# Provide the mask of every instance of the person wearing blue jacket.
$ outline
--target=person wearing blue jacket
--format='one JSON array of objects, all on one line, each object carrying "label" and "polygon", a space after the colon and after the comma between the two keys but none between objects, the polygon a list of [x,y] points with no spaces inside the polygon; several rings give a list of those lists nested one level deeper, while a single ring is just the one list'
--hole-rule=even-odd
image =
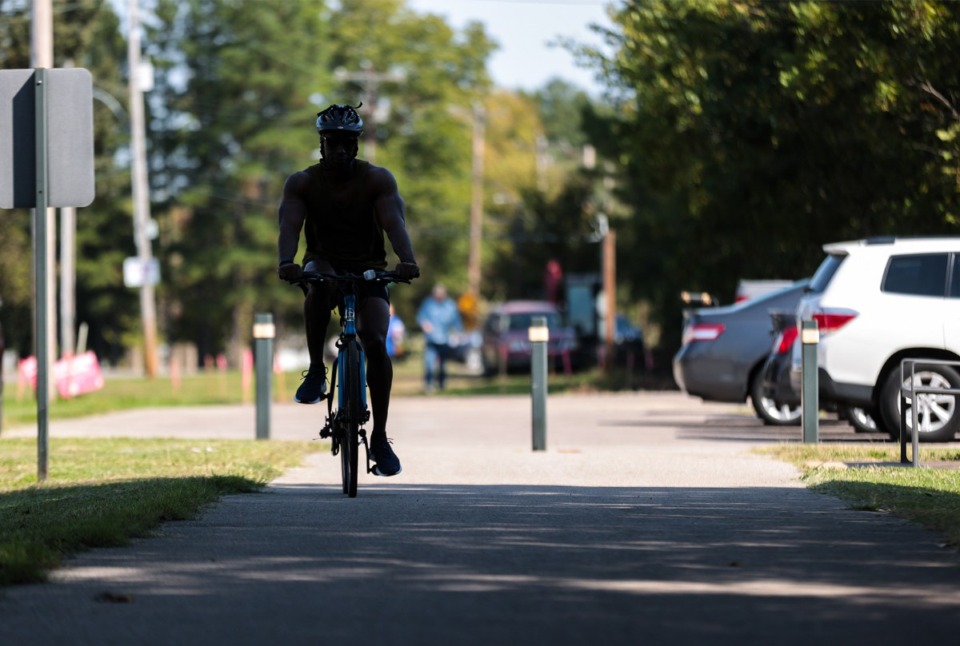
[{"label": "person wearing blue jacket", "polygon": [[446,376],[445,363],[451,352],[451,334],[462,331],[463,327],[460,314],[454,300],[448,296],[446,289],[443,285],[437,284],[418,310],[417,322],[424,334],[425,341],[424,354],[424,376],[425,388],[428,392],[445,387]]}]

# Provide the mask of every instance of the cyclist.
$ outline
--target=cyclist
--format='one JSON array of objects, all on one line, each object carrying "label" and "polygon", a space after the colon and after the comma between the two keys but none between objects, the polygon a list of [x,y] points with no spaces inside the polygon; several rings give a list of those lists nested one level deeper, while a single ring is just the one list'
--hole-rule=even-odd
[{"label": "cyclist", "polygon": [[[303,270],[330,273],[360,273],[369,269],[387,268],[384,232],[400,260],[395,269],[402,278],[415,278],[420,274],[410,238],[405,227],[404,206],[395,178],[389,170],[357,158],[359,138],[363,131],[363,122],[355,108],[348,105],[331,105],[317,115],[316,127],[320,137],[321,161],[286,178],[279,210],[279,278],[288,281],[297,281]],[[386,425],[393,374],[392,364],[386,350],[386,338],[390,316],[388,291],[382,283],[360,287],[357,309],[358,330],[367,358],[367,379],[370,391],[373,424],[369,445],[375,462],[374,474],[390,476],[400,473],[402,467],[387,438]],[[327,389],[327,370],[323,363],[323,344],[332,309],[337,306],[337,290],[330,283],[310,284],[305,293],[304,312],[310,366],[295,396],[297,403],[313,404],[324,400]],[[306,247],[302,268],[295,261],[301,230],[305,234]]]}]

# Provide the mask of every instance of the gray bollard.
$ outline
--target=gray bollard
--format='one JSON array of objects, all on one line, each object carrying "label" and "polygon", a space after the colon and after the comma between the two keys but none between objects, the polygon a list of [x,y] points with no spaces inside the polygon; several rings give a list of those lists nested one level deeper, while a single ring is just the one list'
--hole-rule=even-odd
[{"label": "gray bollard", "polygon": [[804,443],[819,443],[819,403],[818,380],[818,360],[817,356],[819,340],[819,332],[817,322],[813,320],[801,320],[802,365],[801,412]]},{"label": "gray bollard", "polygon": [[272,314],[268,313],[256,313],[253,327],[256,387],[256,439],[270,439],[270,414],[272,383],[273,349],[275,330]]},{"label": "gray bollard", "polygon": [[528,333],[531,349],[531,384],[532,406],[532,447],[534,451],[546,451],[546,409],[547,387],[547,346],[549,339],[549,331],[545,317],[533,317]]}]

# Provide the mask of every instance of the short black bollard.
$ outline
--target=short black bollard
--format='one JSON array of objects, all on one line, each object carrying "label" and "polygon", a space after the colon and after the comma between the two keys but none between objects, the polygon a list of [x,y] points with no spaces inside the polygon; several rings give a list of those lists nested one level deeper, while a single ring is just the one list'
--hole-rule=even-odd
[{"label": "short black bollard", "polygon": [[816,320],[801,320],[802,368],[801,411],[804,443],[819,443],[819,403],[818,380],[818,360],[817,356],[819,340],[818,326]]},{"label": "short black bollard", "polygon": [[528,337],[531,347],[532,440],[532,447],[534,451],[546,451],[546,408],[547,386],[547,346],[549,339],[549,331],[545,317],[534,317],[528,330]]},{"label": "short black bollard", "polygon": [[272,382],[273,348],[275,329],[272,314],[268,313],[256,313],[253,327],[256,385],[256,439],[270,439],[270,414]]}]

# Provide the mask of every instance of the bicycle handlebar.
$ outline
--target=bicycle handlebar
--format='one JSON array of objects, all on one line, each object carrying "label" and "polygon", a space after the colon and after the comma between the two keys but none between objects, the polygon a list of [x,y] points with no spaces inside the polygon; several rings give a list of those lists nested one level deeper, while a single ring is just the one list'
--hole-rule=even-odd
[{"label": "bicycle handlebar", "polygon": [[365,283],[370,282],[393,283],[400,283],[411,284],[411,279],[403,278],[394,270],[376,270],[370,269],[361,274],[355,274],[349,273],[339,274],[309,271],[304,271],[297,280],[289,281],[293,284],[332,282]]}]

